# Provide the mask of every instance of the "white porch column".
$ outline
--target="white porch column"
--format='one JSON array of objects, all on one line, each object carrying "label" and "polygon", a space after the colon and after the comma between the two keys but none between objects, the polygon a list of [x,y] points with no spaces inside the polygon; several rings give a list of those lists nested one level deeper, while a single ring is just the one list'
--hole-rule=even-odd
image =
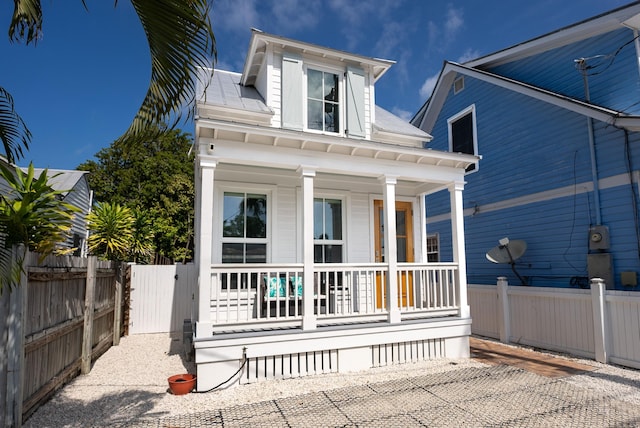
[{"label": "white porch column", "polygon": [[451,211],[452,242],[453,254],[453,261],[458,264],[458,277],[460,313],[460,318],[470,318],[470,310],[467,298],[467,286],[466,263],[464,235],[464,225],[463,202],[462,193],[464,186],[464,182],[457,182],[449,186]]},{"label": "white porch column", "polygon": [[314,211],[314,179],[316,172],[314,168],[308,167],[299,167],[299,171],[302,177],[303,184],[302,189],[302,228],[303,266],[303,296],[302,307],[303,313],[302,326],[303,330],[309,330],[316,329],[317,325],[317,318],[314,312]]},{"label": "white porch column", "polygon": [[399,323],[401,319],[400,311],[398,305],[397,243],[396,230],[395,187],[397,183],[397,178],[392,176],[385,176],[380,179],[384,185],[383,193],[384,205],[384,236],[385,250],[384,255],[388,268],[386,296],[387,296],[386,305],[388,312],[388,319],[389,323]]},{"label": "white porch column", "polygon": [[198,289],[198,308],[196,328],[196,337],[206,337],[211,336],[212,332],[211,328],[212,324],[210,313],[211,309],[212,287],[211,275],[212,253],[213,229],[213,209],[214,171],[217,165],[217,161],[213,160],[200,160],[200,165],[199,184],[200,188],[199,213],[199,233],[197,237]]},{"label": "white porch column", "polygon": [[428,233],[426,225],[426,194],[419,194],[419,232],[420,240],[419,240],[421,248],[420,249],[420,254],[419,261],[422,263],[428,263],[427,235]]}]

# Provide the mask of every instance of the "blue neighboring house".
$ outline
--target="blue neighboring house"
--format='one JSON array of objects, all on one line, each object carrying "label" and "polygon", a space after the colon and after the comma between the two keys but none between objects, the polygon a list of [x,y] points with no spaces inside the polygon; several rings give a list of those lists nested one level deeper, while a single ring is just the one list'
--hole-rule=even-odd
[{"label": "blue neighboring house", "polygon": [[[468,283],[495,284],[497,276],[506,276],[510,284],[558,287],[588,287],[589,278],[603,277],[608,288],[638,290],[637,275],[640,270],[640,208],[639,199],[640,151],[640,1],[536,38],[465,63],[445,62],[431,97],[413,118],[412,123],[433,136],[429,148],[480,155],[483,160],[467,169],[464,202]],[[451,259],[449,194],[445,190],[426,195],[429,260],[446,261]],[[526,251],[513,265],[491,263],[485,255],[505,237],[526,242]]]}]

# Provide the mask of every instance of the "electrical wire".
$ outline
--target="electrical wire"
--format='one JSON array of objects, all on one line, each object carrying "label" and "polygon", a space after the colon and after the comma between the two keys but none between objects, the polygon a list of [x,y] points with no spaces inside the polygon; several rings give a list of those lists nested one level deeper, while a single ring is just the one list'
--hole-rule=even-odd
[{"label": "electrical wire", "polygon": [[630,186],[634,218],[636,237],[637,255],[640,260],[640,225],[638,205],[638,198],[636,194],[632,172],[633,170],[632,165],[632,161],[629,140],[629,133],[625,128],[624,133],[625,159],[626,167],[630,182]]},{"label": "electrical wire", "polygon": [[207,393],[217,389],[230,381],[242,371],[246,364],[247,363],[246,348],[244,348],[243,351],[243,362],[239,369],[230,377],[226,380],[215,386],[207,390],[201,391],[191,391],[194,393]]},{"label": "electrical wire", "polygon": [[[578,70],[585,76],[594,76],[602,73],[607,70],[611,66],[622,49],[630,44],[636,42],[634,41],[640,37],[640,35],[634,37],[629,41],[620,46],[616,51],[610,54],[604,55],[602,54],[575,60],[575,65]],[[592,65],[588,65],[586,61],[602,58],[603,62],[598,64]],[[586,72],[589,70],[594,70],[599,67],[602,67],[604,64],[604,69],[599,70],[596,72]],[[603,60],[610,59],[606,65]]]},{"label": "electrical wire", "polygon": [[577,267],[567,258],[567,254],[572,247],[573,235],[575,230],[576,220],[577,194],[577,175],[576,168],[578,151],[577,150],[574,152],[573,165],[574,191],[574,194],[572,199],[573,203],[573,215],[571,225],[571,229],[569,235],[569,242],[563,254],[563,258],[566,263],[570,266],[577,272],[582,272],[583,270]]}]

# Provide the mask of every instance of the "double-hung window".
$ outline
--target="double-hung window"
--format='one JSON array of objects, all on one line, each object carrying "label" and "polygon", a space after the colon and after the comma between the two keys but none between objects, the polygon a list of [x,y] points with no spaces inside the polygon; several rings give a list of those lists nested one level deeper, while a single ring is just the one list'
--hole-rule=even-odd
[{"label": "double-hung window", "polygon": [[283,128],[305,131],[332,133],[351,137],[366,138],[365,95],[367,78],[363,69],[354,64],[339,68],[325,67],[314,61],[307,61],[303,55],[290,52],[283,52],[282,57],[281,118]]},{"label": "double-hung window", "polygon": [[[258,193],[230,192],[224,192],[223,202],[222,263],[266,263],[267,259],[267,195]],[[249,280],[244,273],[240,279],[237,274],[232,274],[229,278],[223,277],[222,289],[235,289],[248,287],[255,288],[257,277]]]},{"label": "double-hung window", "polygon": [[427,261],[436,263],[440,261],[439,242],[439,234],[427,235]]},{"label": "double-hung window", "polygon": [[309,68],[307,71],[307,128],[310,129],[336,133],[340,132],[340,103],[339,76],[333,73],[321,71]]},{"label": "double-hung window", "polygon": [[[475,106],[472,105],[449,119],[448,118],[449,140],[450,151],[456,153],[462,153],[478,155],[477,140]],[[473,164],[467,167],[467,172],[474,171],[477,165]]]},{"label": "double-hung window", "polygon": [[339,263],[343,262],[344,244],[343,231],[342,200],[338,199],[322,198],[314,198],[314,263]]}]

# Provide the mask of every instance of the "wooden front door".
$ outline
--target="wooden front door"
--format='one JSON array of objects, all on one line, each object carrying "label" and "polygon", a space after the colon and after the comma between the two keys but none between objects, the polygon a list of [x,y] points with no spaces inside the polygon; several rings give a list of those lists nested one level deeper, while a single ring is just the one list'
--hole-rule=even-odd
[{"label": "wooden front door", "polygon": [[[397,262],[413,262],[414,258],[412,204],[411,202],[396,201],[396,224],[397,258]],[[374,200],[374,227],[375,263],[384,263],[385,242],[384,244],[384,218],[383,201],[379,200]],[[400,307],[413,306],[413,281],[410,273],[402,272],[398,277],[398,303]],[[384,282],[380,274],[376,275],[376,303],[378,308],[386,307],[386,303],[383,297],[383,292]]]}]

